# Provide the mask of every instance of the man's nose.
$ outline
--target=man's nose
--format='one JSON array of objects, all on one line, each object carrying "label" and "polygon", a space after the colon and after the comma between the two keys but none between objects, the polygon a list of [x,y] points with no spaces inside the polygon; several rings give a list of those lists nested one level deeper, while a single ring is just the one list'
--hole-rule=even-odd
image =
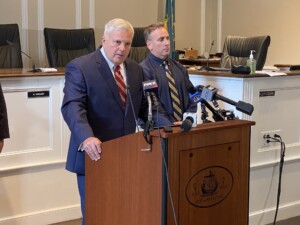
[{"label": "man's nose", "polygon": [[123,51],[126,49],[126,44],[125,43],[121,43],[119,46],[119,49]]}]

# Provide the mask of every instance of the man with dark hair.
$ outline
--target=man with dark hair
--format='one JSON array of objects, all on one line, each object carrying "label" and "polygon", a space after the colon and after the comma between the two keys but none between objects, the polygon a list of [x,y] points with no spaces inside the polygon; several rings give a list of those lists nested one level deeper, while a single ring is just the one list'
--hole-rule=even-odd
[{"label": "man with dark hair", "polygon": [[153,115],[155,126],[162,126],[177,125],[181,124],[183,117],[183,113],[188,112],[197,112],[197,105],[190,100],[188,91],[193,89],[193,85],[189,79],[188,71],[181,64],[174,60],[167,57],[170,55],[170,41],[169,34],[163,23],[156,23],[147,27],[144,32],[145,39],[147,46],[150,51],[144,61],[140,63],[144,70],[145,80],[156,80],[158,85],[158,93],[159,103],[158,110],[154,109]]}]

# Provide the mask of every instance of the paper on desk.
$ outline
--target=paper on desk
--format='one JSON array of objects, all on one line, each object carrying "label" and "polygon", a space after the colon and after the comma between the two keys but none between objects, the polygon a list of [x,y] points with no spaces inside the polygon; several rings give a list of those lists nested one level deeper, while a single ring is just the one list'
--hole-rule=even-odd
[{"label": "paper on desk", "polygon": [[57,69],[55,68],[41,68],[39,69],[43,72],[57,72]]},{"label": "paper on desk", "polygon": [[283,76],[288,74],[282,72],[276,71],[263,70],[261,71],[256,71],[256,74],[266,74],[270,76]]},{"label": "paper on desk", "polygon": [[263,71],[268,71],[277,72],[281,70],[277,67],[275,66],[274,66],[264,66],[263,69]]}]

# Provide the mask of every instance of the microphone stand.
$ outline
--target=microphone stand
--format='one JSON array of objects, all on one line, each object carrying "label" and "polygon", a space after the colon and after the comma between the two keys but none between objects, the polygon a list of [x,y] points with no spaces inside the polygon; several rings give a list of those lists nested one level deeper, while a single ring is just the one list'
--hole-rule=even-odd
[{"label": "microphone stand", "polygon": [[132,100],[130,92],[130,87],[128,84],[126,88],[127,92],[127,95],[129,98],[130,103],[134,118],[136,126],[136,130],[139,132],[138,120],[137,119],[134,109]]},{"label": "microphone stand", "polygon": [[214,44],[214,39],[211,44],[211,46],[209,52],[208,58],[206,64],[206,65],[202,70],[211,71],[214,70],[210,68],[209,65],[210,53],[211,55],[212,48]]},{"label": "microphone stand", "polygon": [[[201,106],[202,104],[210,110],[212,114],[212,119],[213,117],[214,121],[223,121],[225,120],[223,116],[221,116],[223,115],[218,112],[220,111],[215,110],[207,101],[203,99],[202,101],[201,99]],[[212,122],[207,120],[206,120],[206,122]]]},{"label": "microphone stand", "polygon": [[[146,92],[146,95],[148,103],[148,119],[145,125],[144,131],[143,135],[146,141],[149,145],[152,145],[152,139],[150,135],[149,134],[150,131],[153,130],[152,113],[152,102],[151,97],[149,92]],[[145,150],[149,151],[152,149],[146,149]]]},{"label": "microphone stand", "polygon": [[[199,92],[201,92],[201,98],[211,101],[214,100],[220,100],[231,105],[235,106],[237,110],[251,116],[254,110],[254,109],[253,105],[245,102],[241,101],[236,102],[217,93],[218,90],[210,86],[204,87],[200,85],[195,89]],[[206,96],[209,96],[210,99],[207,99]],[[213,88],[213,90],[211,89]]]},{"label": "microphone stand", "polygon": [[24,52],[12,42],[11,42],[7,40],[6,39],[6,43],[11,46],[15,48],[30,59],[32,63],[32,70],[26,71],[29,72],[41,72],[41,71],[40,69],[36,69],[35,63],[33,59],[29,55]]}]

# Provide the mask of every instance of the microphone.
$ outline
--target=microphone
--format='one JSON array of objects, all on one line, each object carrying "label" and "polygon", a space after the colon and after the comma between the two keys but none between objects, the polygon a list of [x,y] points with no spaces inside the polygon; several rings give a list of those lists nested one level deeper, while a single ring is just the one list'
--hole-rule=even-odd
[{"label": "microphone", "polygon": [[152,122],[152,103],[151,96],[149,92],[146,92],[146,96],[148,103],[148,122]]},{"label": "microphone", "polygon": [[187,112],[183,114],[183,121],[181,125],[180,126],[181,130],[182,128],[184,132],[188,132],[192,127],[196,127],[197,125],[197,114],[195,113],[189,112]]},{"label": "microphone", "polygon": [[157,100],[158,86],[156,80],[150,80],[142,82],[144,94],[146,96],[148,103],[148,120],[146,123],[144,131],[144,136],[148,144],[152,144],[152,140],[148,138],[147,137],[148,132],[152,130],[153,130],[152,111],[152,98],[153,100],[153,104],[156,106],[158,106],[158,98]]},{"label": "microphone", "polygon": [[153,100],[153,103],[155,107],[157,107],[159,103],[158,104],[158,99],[155,93],[153,92],[150,93],[150,94]]},{"label": "microphone", "polygon": [[152,113],[152,103],[151,96],[149,92],[146,92],[145,95],[147,99],[148,103],[148,119],[145,125],[145,126],[144,130],[143,135],[145,139],[148,144],[152,144],[151,135],[150,137],[148,136],[149,132],[149,131],[153,130]]},{"label": "microphone", "polygon": [[211,44],[211,47],[210,48],[208,57],[206,65],[203,69],[204,70],[209,71],[213,69],[210,69],[209,64],[210,55],[212,50],[212,48],[214,45],[214,39]]},{"label": "microphone", "polygon": [[148,96],[145,94],[149,93],[150,97],[152,97],[154,106],[158,106],[158,97],[157,99],[158,91],[158,86],[156,80],[147,80],[149,81],[145,81],[141,84],[143,84],[143,90],[146,97]]},{"label": "microphone", "polygon": [[[201,102],[204,106],[210,110],[212,114],[212,118],[216,121],[223,121],[224,119],[218,112],[218,111],[213,108],[205,99],[201,98],[202,93],[202,89],[205,87],[201,85],[199,85],[195,88],[196,87],[191,87],[189,90],[190,94],[190,98],[194,103],[198,103]],[[195,90],[198,89],[199,91]]]},{"label": "microphone", "polygon": [[142,82],[143,86],[144,94],[147,92],[154,92],[156,95],[157,97],[158,91],[158,86],[156,80],[150,80]]},{"label": "microphone", "polygon": [[7,40],[6,39],[6,43],[11,46],[14,47],[19,51],[30,59],[32,63],[32,70],[28,71],[29,72],[38,72],[42,71],[40,69],[36,69],[34,61],[29,55],[24,52],[12,42],[11,42]]},{"label": "microphone", "polygon": [[217,94],[217,88],[215,88],[209,85],[206,87],[202,87],[204,86],[200,85],[196,87],[195,86],[196,91],[201,92],[200,98],[201,98],[208,101],[216,100],[220,100],[225,102],[236,107],[237,110],[242,112],[246,114],[251,116],[254,110],[254,108],[251,104],[241,101],[236,102],[232,100],[221,95]]},{"label": "microphone", "polygon": [[[201,85],[198,85],[197,87],[197,91],[195,87],[191,85],[188,90],[190,94],[190,98],[194,103],[198,103],[201,102],[202,99],[201,98],[202,89],[205,87]],[[198,90],[199,89],[201,88],[200,93]]]}]

